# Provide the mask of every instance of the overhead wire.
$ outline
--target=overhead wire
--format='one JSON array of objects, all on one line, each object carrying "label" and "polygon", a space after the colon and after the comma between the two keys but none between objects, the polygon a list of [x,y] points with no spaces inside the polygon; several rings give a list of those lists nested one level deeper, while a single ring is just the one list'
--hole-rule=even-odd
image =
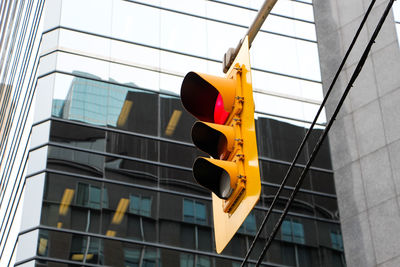
[{"label": "overhead wire", "polygon": [[[243,267],[250,255],[267,221],[286,183],[299,157],[301,152],[305,145],[307,140],[311,134],[319,116],[323,109],[340,74],[349,55],[352,50],[359,35],[376,1],[372,0],[370,4],[358,29],[341,63],[329,88],[311,125],[301,143],[297,151],[292,163],[289,168],[277,192],[267,213],[264,218],[260,227],[251,245],[246,254],[241,266]],[[308,171],[309,166],[305,166],[304,170]],[[294,189],[297,194],[298,189]],[[335,119],[331,119],[332,122]],[[316,147],[318,146],[318,142]]]}]

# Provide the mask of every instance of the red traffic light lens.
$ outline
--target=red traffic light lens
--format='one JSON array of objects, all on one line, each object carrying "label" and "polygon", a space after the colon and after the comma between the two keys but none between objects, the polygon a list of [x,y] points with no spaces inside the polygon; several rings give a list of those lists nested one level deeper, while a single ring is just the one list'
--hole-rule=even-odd
[{"label": "red traffic light lens", "polygon": [[224,108],[224,105],[223,100],[221,94],[218,94],[218,96],[215,104],[214,113],[214,122],[218,124],[225,124],[226,121],[229,115],[229,112],[226,112]]}]

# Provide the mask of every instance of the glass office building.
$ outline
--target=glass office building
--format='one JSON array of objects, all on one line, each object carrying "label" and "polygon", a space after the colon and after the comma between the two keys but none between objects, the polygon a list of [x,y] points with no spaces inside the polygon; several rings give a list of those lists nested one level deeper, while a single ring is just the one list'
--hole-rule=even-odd
[{"label": "glass office building", "polygon": [[[243,36],[263,1],[259,0],[237,2],[213,0],[177,1],[169,0],[140,1],[132,0],[53,0],[48,1],[7,1],[11,16],[2,18],[13,23],[16,37],[29,33],[22,25],[34,27],[32,37],[36,50],[24,46],[18,50],[7,47],[1,55],[16,63],[16,51],[31,52],[32,66],[25,70],[27,84],[20,85],[22,93],[35,100],[26,107],[27,119],[20,132],[26,135],[25,139],[18,137],[12,127],[5,136],[16,136],[27,153],[16,158],[24,168],[16,175],[7,175],[2,166],[2,178],[20,186],[9,193],[15,200],[5,212],[1,233],[10,236],[1,240],[2,263],[19,266],[216,266],[239,266],[322,99],[322,92],[312,2],[280,0],[252,45],[251,54],[256,126],[262,183],[262,194],[259,202],[221,256],[214,251],[213,224],[210,193],[194,182],[191,171],[193,160],[201,154],[191,143],[190,130],[194,120],[182,107],[179,97],[181,81],[188,70],[222,75],[221,58],[229,47],[234,47]],[[263,262],[263,266],[345,266],[337,203],[328,146],[324,145],[279,232]],[[321,118],[277,207],[250,259],[253,264],[275,221],[280,214],[299,173],[324,126],[325,119]],[[2,94],[20,88],[2,69]],[[13,103],[2,97],[2,107]],[[2,67],[12,72],[12,68],[2,63]],[[7,149],[1,155],[12,155]],[[2,195],[2,202],[9,199]]]}]

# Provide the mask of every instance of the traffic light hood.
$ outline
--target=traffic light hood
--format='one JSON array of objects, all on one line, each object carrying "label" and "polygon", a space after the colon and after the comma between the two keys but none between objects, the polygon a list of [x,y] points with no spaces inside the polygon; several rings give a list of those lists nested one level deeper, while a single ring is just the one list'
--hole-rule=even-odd
[{"label": "traffic light hood", "polygon": [[221,94],[223,101],[225,112],[231,112],[233,108],[235,97],[237,80],[205,74],[190,72],[184,77],[181,88],[181,100],[185,109],[199,120],[209,122],[214,122],[214,113],[215,105],[218,95]]},{"label": "traffic light hood", "polygon": [[237,183],[238,178],[238,174],[237,165],[232,162],[207,158],[201,157],[195,161],[193,167],[193,171],[194,177],[199,184],[206,188],[210,190],[221,199],[228,199],[231,194],[235,188]]},{"label": "traffic light hood", "polygon": [[192,126],[192,136],[193,142],[197,147],[211,156],[215,159],[224,159],[233,151],[234,145],[234,141],[235,135],[233,127],[229,126],[211,123],[206,123],[198,121]]}]

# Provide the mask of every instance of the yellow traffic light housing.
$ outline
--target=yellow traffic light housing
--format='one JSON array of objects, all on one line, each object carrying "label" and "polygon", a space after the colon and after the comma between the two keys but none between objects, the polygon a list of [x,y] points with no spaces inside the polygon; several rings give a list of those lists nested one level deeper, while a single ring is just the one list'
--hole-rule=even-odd
[{"label": "yellow traffic light housing", "polygon": [[222,77],[190,72],[184,78],[181,89],[181,100],[185,108],[200,121],[196,122],[192,129],[192,135],[193,143],[200,149],[208,154],[213,158],[198,157],[193,166],[193,176],[199,184],[212,191],[213,211],[216,246],[218,254],[224,249],[258,201],[261,191],[254,117],[254,106],[250,67],[248,38],[246,37],[243,42],[238,54],[226,76]]}]

